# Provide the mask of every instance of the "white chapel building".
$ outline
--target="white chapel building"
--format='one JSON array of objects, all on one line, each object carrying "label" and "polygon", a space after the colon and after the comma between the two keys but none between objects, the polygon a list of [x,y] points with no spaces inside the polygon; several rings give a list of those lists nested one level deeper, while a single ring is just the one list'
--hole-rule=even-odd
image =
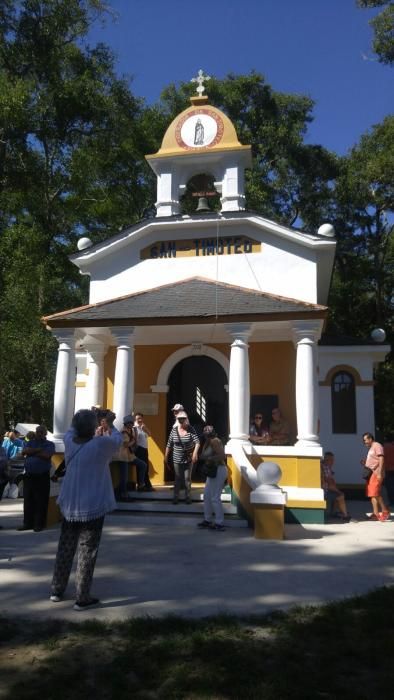
[{"label": "white chapel building", "polygon": [[[160,151],[146,157],[157,178],[156,217],[143,220],[95,246],[83,238],[71,261],[91,280],[88,305],[47,316],[44,321],[59,343],[54,405],[54,436],[59,452],[63,449],[62,441],[75,409],[97,405],[113,409],[120,427],[124,414],[141,410],[153,436],[149,439],[150,477],[154,485],[171,481],[162,463],[169,428],[174,420],[170,408],[179,401],[186,407],[193,425],[213,424],[225,442],[234,497],[253,520],[254,467],[262,460],[276,462],[282,471],[279,486],[284,496],[288,519],[300,522],[322,522],[325,504],[320,482],[320,460],[325,449],[335,452],[337,482],[349,485],[361,484],[359,461],[362,449],[361,433],[374,430],[374,367],[384,359],[390,347],[372,341],[356,345],[336,342],[323,338],[336,244],[333,228],[325,223],[314,235],[291,229],[245,209],[244,172],[251,164],[251,147],[239,143],[233,124],[223,112],[211,105],[200,86],[189,107],[176,117],[165,132]],[[248,440],[250,421],[257,409],[268,417],[277,405],[292,428],[290,446],[254,447]],[[209,183],[220,205],[220,212],[208,209],[205,188],[195,200],[197,208],[193,214],[182,214],[182,200],[191,190],[190,183]]]}]

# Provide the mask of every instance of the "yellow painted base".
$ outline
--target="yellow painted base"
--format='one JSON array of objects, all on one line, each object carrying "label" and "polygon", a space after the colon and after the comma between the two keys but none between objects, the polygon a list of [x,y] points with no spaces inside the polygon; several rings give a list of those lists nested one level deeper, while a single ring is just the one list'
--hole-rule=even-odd
[{"label": "yellow painted base", "polygon": [[55,469],[57,469],[59,465],[60,465],[64,458],[64,453],[60,452],[62,453],[55,453],[52,457],[51,461],[52,465]]},{"label": "yellow painted base", "polygon": [[[309,510],[312,518],[316,517],[317,510],[323,512],[326,505],[323,499],[318,501],[309,499],[307,493],[308,488],[314,489],[320,487],[320,460],[315,457],[277,457],[264,456],[264,460],[278,463],[282,471],[282,477],[278,485],[282,487],[295,486],[306,490],[305,497],[301,499],[289,499],[286,504],[287,514],[290,508],[301,509],[307,519]],[[263,506],[272,509],[262,517],[261,510],[262,506],[258,506],[250,503],[250,488],[236,466],[230,455],[227,461],[231,475],[230,482],[239,505],[241,514],[245,514],[251,523],[255,523],[255,536],[259,538],[276,539],[283,539],[283,529],[284,509],[282,516],[278,513],[276,507]],[[256,455],[250,459],[256,468],[262,462],[261,457]],[[314,520],[305,519],[305,522],[316,522]]]},{"label": "yellow painted base", "polygon": [[47,528],[60,522],[62,518],[60,510],[56,502],[58,496],[53,496],[49,498],[47,518]]},{"label": "yellow painted base", "polygon": [[324,500],[316,501],[318,500],[304,500],[288,499],[286,505],[289,508],[295,508],[318,509],[326,509],[326,501]]},{"label": "yellow painted base", "polygon": [[[113,485],[115,489],[119,484],[119,470],[118,463],[115,461],[110,463],[110,468]],[[130,463],[128,471],[128,482],[132,482],[137,483],[137,478],[136,467]]]},{"label": "yellow painted base", "polygon": [[284,540],[284,506],[278,505],[277,506],[273,505],[255,504],[254,509],[254,535],[256,539]]}]

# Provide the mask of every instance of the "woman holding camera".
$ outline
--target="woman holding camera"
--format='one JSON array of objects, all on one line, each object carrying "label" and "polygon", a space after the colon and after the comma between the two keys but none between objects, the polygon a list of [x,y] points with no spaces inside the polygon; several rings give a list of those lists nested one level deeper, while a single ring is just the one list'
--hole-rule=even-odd
[{"label": "woman holding camera", "polygon": [[107,415],[107,427],[103,434],[96,435],[97,417],[94,411],[83,408],[74,415],[71,429],[64,435],[66,471],[58,501],[63,518],[52,583],[50,601],[55,602],[62,600],[69,578],[75,553],[78,547],[78,556],[76,574],[76,601],[73,609],[83,610],[97,604],[99,600],[90,596],[90,591],[102,530],[105,514],[115,509],[116,505],[113,492],[109,463],[122,441],[121,435],[112,424],[114,414]]},{"label": "woman holding camera", "polygon": [[[198,528],[207,528],[219,531],[225,530],[224,521],[224,515],[223,506],[221,500],[221,495],[227,476],[227,468],[225,462],[225,455],[223,445],[221,441],[217,436],[213,426],[208,425],[203,428],[203,434],[205,439],[200,458],[204,464],[203,469],[207,475],[204,491],[204,520],[198,524]],[[212,522],[212,515],[214,515],[214,519]]]}]

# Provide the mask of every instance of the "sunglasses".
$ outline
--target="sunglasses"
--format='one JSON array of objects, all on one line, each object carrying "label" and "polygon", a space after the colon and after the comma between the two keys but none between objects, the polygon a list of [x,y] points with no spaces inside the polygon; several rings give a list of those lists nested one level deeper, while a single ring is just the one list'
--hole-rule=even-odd
[{"label": "sunglasses", "polygon": [[261,415],[257,415],[256,414],[255,419],[261,419],[264,417]]}]

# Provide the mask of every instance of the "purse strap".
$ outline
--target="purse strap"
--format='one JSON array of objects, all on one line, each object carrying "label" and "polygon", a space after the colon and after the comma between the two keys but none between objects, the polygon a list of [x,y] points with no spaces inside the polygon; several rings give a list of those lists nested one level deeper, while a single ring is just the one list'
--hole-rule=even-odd
[{"label": "purse strap", "polygon": [[178,426],[176,426],[177,435],[183,451],[184,457],[187,461],[190,461],[189,456],[190,458],[190,455],[185,448],[182,442],[179,432]]},{"label": "purse strap", "polygon": [[65,468],[67,469],[69,465],[74,458],[86,443],[82,443],[78,448],[72,455],[65,464]]}]

